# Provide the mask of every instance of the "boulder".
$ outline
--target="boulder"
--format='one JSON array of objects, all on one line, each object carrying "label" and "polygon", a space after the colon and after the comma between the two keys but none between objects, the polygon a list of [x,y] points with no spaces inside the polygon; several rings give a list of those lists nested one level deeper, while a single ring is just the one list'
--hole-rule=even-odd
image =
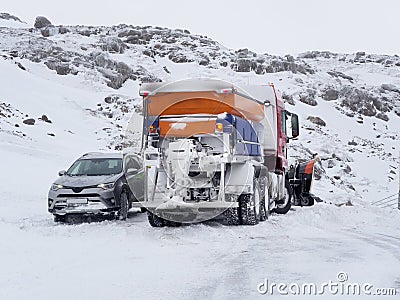
[{"label": "boulder", "polygon": [[26,118],[23,122],[24,124],[29,125],[34,125],[35,123],[35,119],[31,118],[27,119]]},{"label": "boulder", "polygon": [[319,117],[312,116],[308,116],[307,119],[308,120],[313,123],[320,126],[326,126],[326,122],[324,121]]},{"label": "boulder", "polygon": [[37,29],[41,29],[52,25],[51,23],[46,17],[42,16],[37,16],[35,20],[34,27]]},{"label": "boulder", "polygon": [[381,87],[382,89],[387,91],[400,93],[400,89],[395,86],[396,85],[390,84],[382,84]]},{"label": "boulder", "polygon": [[38,119],[40,120],[48,123],[52,123],[52,121],[44,114]]},{"label": "boulder", "polygon": [[329,101],[337,100],[339,96],[339,92],[331,88],[329,88],[323,92],[322,97],[324,100]]},{"label": "boulder", "polygon": [[100,46],[103,51],[106,51],[112,53],[118,53],[122,54],[127,47],[127,45],[126,44],[122,42],[122,40],[116,37],[109,37],[102,39],[100,43],[101,43]]}]

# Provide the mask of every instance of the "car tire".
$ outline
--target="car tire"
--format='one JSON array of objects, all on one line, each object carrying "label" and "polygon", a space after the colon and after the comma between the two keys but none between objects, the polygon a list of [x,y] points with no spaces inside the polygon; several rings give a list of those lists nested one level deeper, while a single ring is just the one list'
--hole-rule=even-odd
[{"label": "car tire", "polygon": [[66,215],[59,215],[55,214],[54,217],[54,222],[59,223],[65,223],[66,221]]},{"label": "car tire", "polygon": [[129,207],[129,195],[127,191],[125,190],[123,190],[120,195],[120,207],[118,211],[118,219],[123,221],[127,219],[128,215]]}]

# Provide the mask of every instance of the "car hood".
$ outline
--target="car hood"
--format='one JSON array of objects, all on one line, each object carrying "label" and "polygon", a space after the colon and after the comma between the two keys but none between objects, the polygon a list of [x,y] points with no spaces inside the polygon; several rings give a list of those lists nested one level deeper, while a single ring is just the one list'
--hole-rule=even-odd
[{"label": "car hood", "polygon": [[80,187],[95,186],[104,183],[109,183],[114,182],[119,179],[122,175],[120,174],[116,174],[118,175],[112,175],[90,176],[72,176],[64,175],[59,178],[53,183],[58,184],[68,187]]}]

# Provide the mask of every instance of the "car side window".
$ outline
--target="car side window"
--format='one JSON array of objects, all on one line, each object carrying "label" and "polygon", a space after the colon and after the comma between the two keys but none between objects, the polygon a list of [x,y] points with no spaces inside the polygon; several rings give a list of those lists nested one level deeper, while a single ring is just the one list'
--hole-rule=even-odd
[{"label": "car side window", "polygon": [[135,157],[131,157],[133,164],[135,169],[139,169],[138,170],[142,168],[142,164],[140,163],[139,158]]},{"label": "car side window", "polygon": [[127,170],[136,168],[134,166],[134,164],[132,160],[131,157],[127,157],[126,159],[125,168]]}]

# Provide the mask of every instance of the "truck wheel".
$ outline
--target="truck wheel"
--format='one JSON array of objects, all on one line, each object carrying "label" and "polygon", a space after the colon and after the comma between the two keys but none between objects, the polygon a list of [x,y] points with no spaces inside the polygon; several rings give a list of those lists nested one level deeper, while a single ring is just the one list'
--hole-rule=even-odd
[{"label": "truck wheel", "polygon": [[253,194],[245,194],[240,196],[239,201],[239,205],[241,221],[242,225],[255,225],[259,222],[260,218],[260,187],[256,179],[255,179],[253,183]]},{"label": "truck wheel", "polygon": [[313,206],[314,204],[314,198],[312,196],[308,195],[300,195],[300,198],[301,206]]},{"label": "truck wheel", "polygon": [[163,227],[167,224],[165,224],[165,220],[149,211],[148,212],[148,218],[149,224],[153,227]]},{"label": "truck wheel", "polygon": [[121,220],[126,220],[128,215],[129,207],[129,197],[127,192],[125,191],[127,190],[123,190],[120,195],[120,207],[118,211],[118,219]]},{"label": "truck wheel", "polygon": [[291,207],[291,203],[293,195],[292,189],[290,185],[288,180],[286,180],[285,183],[285,193],[283,201],[283,203],[277,204],[274,210],[275,213],[280,214],[285,214],[289,211]]},{"label": "truck wheel", "polygon": [[225,221],[227,225],[234,225],[232,226],[240,225],[239,210],[236,206],[235,208],[229,208],[223,213],[224,215]]},{"label": "truck wheel", "polygon": [[269,211],[269,197],[268,190],[267,177],[263,176],[261,176],[259,181],[260,183],[260,210],[259,217],[260,221],[264,221],[268,219]]}]

